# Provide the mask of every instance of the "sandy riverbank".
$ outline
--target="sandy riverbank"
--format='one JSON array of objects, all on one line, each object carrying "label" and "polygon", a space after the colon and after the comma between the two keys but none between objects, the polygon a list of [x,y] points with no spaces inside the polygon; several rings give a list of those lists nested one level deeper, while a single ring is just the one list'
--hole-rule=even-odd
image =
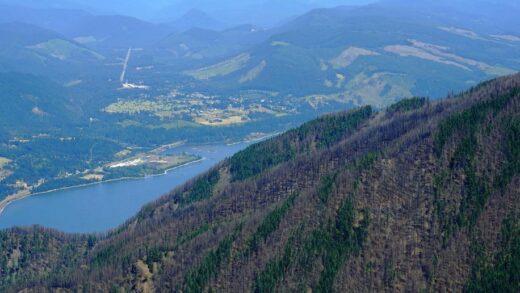
[{"label": "sandy riverbank", "polygon": [[0,203],[0,214],[2,214],[5,208],[10,204],[15,201],[20,200],[27,197],[31,195],[30,191],[28,190],[24,190],[12,195],[7,197],[3,200]]}]

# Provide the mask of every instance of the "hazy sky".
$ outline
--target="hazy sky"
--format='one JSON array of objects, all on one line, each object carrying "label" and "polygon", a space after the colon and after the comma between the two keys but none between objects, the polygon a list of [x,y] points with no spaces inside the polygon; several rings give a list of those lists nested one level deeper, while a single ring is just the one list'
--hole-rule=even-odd
[{"label": "hazy sky", "polygon": [[182,15],[191,9],[199,9],[222,21],[230,24],[251,23],[262,25],[271,25],[295,15],[301,14],[313,8],[363,4],[377,1],[375,0],[222,0],[218,1],[214,0],[0,0],[0,2],[6,2],[37,7],[70,8],[79,8],[102,14],[121,14],[133,16],[144,19],[158,21],[166,21],[174,19]]},{"label": "hazy sky", "polygon": [[[132,16],[155,22],[166,22],[171,21],[181,16],[191,9],[200,9],[219,21],[229,25],[246,24],[254,24],[264,26],[272,26],[313,9],[345,5],[356,5],[377,2],[386,2],[393,3],[397,2],[406,7],[420,5],[436,5],[439,13],[444,14],[451,12],[455,14],[453,19],[457,19],[457,13],[471,14],[476,19],[483,15],[486,19],[490,15],[494,17],[520,10],[520,0],[0,0],[0,2],[36,7],[73,8],[81,9],[98,14],[119,14]],[[505,17],[509,24],[519,17],[516,15]]]}]

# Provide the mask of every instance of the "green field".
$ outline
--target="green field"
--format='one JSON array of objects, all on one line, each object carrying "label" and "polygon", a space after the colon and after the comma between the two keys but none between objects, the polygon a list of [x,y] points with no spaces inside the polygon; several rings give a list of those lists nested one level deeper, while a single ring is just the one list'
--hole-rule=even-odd
[{"label": "green field", "polygon": [[228,75],[239,70],[243,68],[251,58],[249,54],[242,54],[233,58],[214,65],[194,70],[186,71],[185,74],[193,77],[199,80],[208,80],[215,77],[224,76]]}]

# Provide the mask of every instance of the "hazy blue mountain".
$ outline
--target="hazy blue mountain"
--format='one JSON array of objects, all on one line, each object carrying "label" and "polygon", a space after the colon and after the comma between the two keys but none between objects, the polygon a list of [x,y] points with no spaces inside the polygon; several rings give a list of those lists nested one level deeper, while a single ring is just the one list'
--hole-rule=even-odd
[{"label": "hazy blue mountain", "polygon": [[26,73],[37,74],[60,79],[70,79],[85,72],[89,69],[93,69],[103,61],[105,57],[97,52],[59,34],[53,31],[28,24],[20,23],[2,23],[0,27],[0,63],[4,71],[22,72]]},{"label": "hazy blue mountain", "polygon": [[444,25],[462,26],[468,29],[478,30],[489,33],[502,33],[506,32],[515,33],[520,33],[520,18],[518,18],[518,11],[520,11],[520,2],[512,0],[477,0],[473,1],[463,0],[446,0],[434,1],[420,0],[416,1],[398,0],[385,0],[380,5],[394,14],[405,14],[407,18],[440,23]]},{"label": "hazy blue mountain", "polygon": [[237,2],[228,0],[224,1],[198,0],[190,1],[182,0],[178,0],[172,4],[159,10],[156,15],[161,19],[171,19],[179,16],[193,8],[202,9],[206,12],[218,17],[220,21],[231,24],[249,23],[262,26],[267,26],[271,27],[293,16],[302,14],[312,9],[320,7],[332,7],[342,5],[370,3],[375,1],[367,0],[324,0],[320,1],[310,0],[293,0],[289,1],[267,0],[250,0]]},{"label": "hazy blue mountain", "polygon": [[167,51],[170,57],[172,57],[196,61],[203,59],[228,57],[266,41],[274,32],[273,30],[267,30],[250,25],[242,25],[218,31],[200,28],[193,28],[181,33],[175,33],[170,35],[158,43],[159,48]]},{"label": "hazy blue mountain", "polygon": [[129,47],[148,47],[165,37],[172,32],[171,28],[165,25],[160,25],[151,23],[127,16],[115,15],[104,15],[100,16],[91,16],[72,26],[67,30],[67,35],[86,45],[87,46],[103,50],[113,50],[126,49]]},{"label": "hazy blue mountain", "polygon": [[79,8],[100,14],[121,14],[149,20],[168,22],[176,19],[193,9],[203,10],[211,15],[216,16],[218,20],[231,25],[236,25],[244,23],[252,23],[258,25],[273,25],[292,16],[304,13],[310,9],[321,7],[330,7],[340,5],[357,4],[375,2],[371,0],[293,0],[289,1],[267,0],[247,0],[238,2],[229,0],[220,1],[204,0],[112,0],[108,1],[96,0],[60,0],[56,1],[50,0],[39,1],[33,0],[0,0],[0,1],[40,8],[44,7],[65,8]]},{"label": "hazy blue mountain", "polygon": [[196,9],[191,9],[185,14],[181,17],[169,23],[170,25],[179,30],[184,31],[193,28],[199,28],[217,30],[225,29],[227,25],[215,19],[203,11]]},{"label": "hazy blue mountain", "polygon": [[385,4],[361,7],[343,7],[314,10],[286,24],[265,42],[231,58],[189,70],[186,74],[216,89],[259,89],[328,100],[347,100],[361,104],[367,103],[385,105],[405,96],[422,95],[437,97],[444,95],[450,91],[462,89],[489,78],[514,72],[520,69],[520,38],[505,31],[472,30],[466,27],[447,24],[444,18],[432,16],[428,18],[418,16],[426,5],[400,10]]},{"label": "hazy blue mountain", "polygon": [[174,30],[166,25],[153,24],[133,17],[120,15],[94,15],[82,10],[75,9],[53,8],[33,8],[15,5],[0,5],[0,9],[6,13],[0,14],[0,23],[14,22],[18,22],[30,24],[55,31],[88,47],[110,52],[115,49],[126,49],[129,47],[143,47],[152,45],[159,40],[165,37]]},{"label": "hazy blue mountain", "polygon": [[[141,0],[113,0],[109,1],[93,0],[0,0],[0,3],[7,3],[27,6],[35,8],[57,8],[80,9],[98,14],[121,14],[150,20],[167,22],[175,20],[193,9],[202,10],[216,17],[218,21],[234,25],[245,23],[252,23],[258,25],[271,26],[296,15],[302,14],[312,9],[348,5],[355,5],[376,2],[372,0],[293,0],[289,1],[267,0],[246,0],[239,3],[229,0],[222,1],[200,0],[157,0],[153,1]],[[490,16],[503,16],[488,24],[503,28],[508,25],[518,24],[514,11],[519,8],[516,0],[501,0],[497,1],[485,0],[470,1],[466,0],[449,0],[433,1],[421,0],[417,1],[401,0],[382,0],[382,4],[386,3],[401,10],[405,10],[421,8],[422,12],[416,16],[430,16],[441,17],[454,23],[462,23],[473,22],[475,28],[485,26]]]}]

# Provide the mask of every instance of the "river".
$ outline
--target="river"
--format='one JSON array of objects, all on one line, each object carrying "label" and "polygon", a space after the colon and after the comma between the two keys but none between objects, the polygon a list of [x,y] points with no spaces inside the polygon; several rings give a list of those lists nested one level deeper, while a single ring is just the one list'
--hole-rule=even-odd
[{"label": "river", "polygon": [[247,147],[251,143],[241,143],[232,145],[222,145],[184,146],[169,150],[168,153],[188,153],[197,155],[205,159],[171,170],[166,175],[138,179],[115,181],[51,192],[33,196],[14,202],[8,206],[0,216],[0,229],[22,226],[38,225],[56,229],[64,232],[77,233],[105,232],[118,226],[134,215],[146,204],[154,200],[199,174],[207,170],[222,160]]}]

